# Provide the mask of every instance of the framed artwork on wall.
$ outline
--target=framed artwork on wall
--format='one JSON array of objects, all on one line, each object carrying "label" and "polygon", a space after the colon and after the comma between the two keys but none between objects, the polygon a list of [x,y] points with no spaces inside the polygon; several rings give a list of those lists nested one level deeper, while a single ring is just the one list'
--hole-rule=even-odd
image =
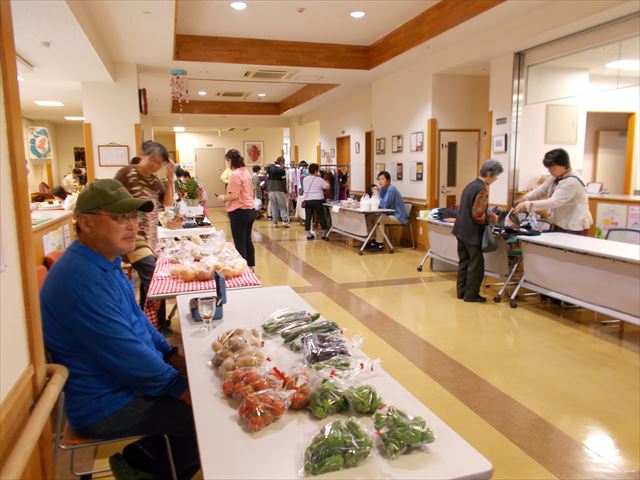
[{"label": "framed artwork on wall", "polygon": [[322,159],[326,158],[326,152],[323,148],[321,151],[321,157]]},{"label": "framed artwork on wall", "polygon": [[396,180],[400,181],[403,180],[403,164],[402,162],[398,162],[396,165]]},{"label": "framed artwork on wall", "polygon": [[386,167],[385,163],[376,163],[375,166],[375,173],[376,179],[380,173],[380,172],[385,171]]},{"label": "framed artwork on wall", "polygon": [[255,163],[262,163],[263,159],[264,143],[261,141],[244,141],[244,157],[248,162]]},{"label": "framed artwork on wall", "polygon": [[506,152],[507,148],[507,134],[501,134],[499,135],[494,135],[492,138],[492,149],[493,153],[502,153]]},{"label": "framed artwork on wall", "polygon": [[336,154],[335,152],[335,148],[331,148],[330,151],[331,158],[334,159]]},{"label": "framed artwork on wall", "polygon": [[413,181],[423,181],[424,163],[422,162],[416,162],[411,164],[411,171],[410,180]]},{"label": "framed artwork on wall", "polygon": [[46,127],[34,126],[29,126],[27,129],[27,138],[29,157],[30,160],[51,160],[53,157],[52,147],[48,130]]},{"label": "framed artwork on wall", "polygon": [[117,167],[129,165],[129,149],[128,145],[109,144],[107,145],[98,145],[98,149],[99,165],[106,167]]},{"label": "framed artwork on wall", "polygon": [[386,144],[385,139],[386,138],[382,137],[376,139],[376,154],[385,154],[386,148]]},{"label": "framed artwork on wall", "polygon": [[401,153],[403,150],[403,136],[401,135],[395,135],[393,136],[392,137],[392,153]]},{"label": "framed artwork on wall", "polygon": [[424,138],[424,134],[421,130],[420,132],[415,132],[410,134],[410,152],[419,152],[423,151]]},{"label": "framed artwork on wall", "polygon": [[360,153],[360,143],[356,141],[355,144],[355,153],[358,154]]}]

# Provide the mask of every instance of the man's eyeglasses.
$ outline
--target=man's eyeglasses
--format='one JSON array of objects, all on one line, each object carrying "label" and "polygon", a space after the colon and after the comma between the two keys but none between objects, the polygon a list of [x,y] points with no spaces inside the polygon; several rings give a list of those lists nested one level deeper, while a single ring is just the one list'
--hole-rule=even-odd
[{"label": "man's eyeglasses", "polygon": [[96,212],[86,212],[85,214],[91,215],[104,216],[110,217],[114,221],[120,224],[124,225],[130,222],[137,223],[142,217],[144,213],[137,211],[121,214],[106,213]]}]

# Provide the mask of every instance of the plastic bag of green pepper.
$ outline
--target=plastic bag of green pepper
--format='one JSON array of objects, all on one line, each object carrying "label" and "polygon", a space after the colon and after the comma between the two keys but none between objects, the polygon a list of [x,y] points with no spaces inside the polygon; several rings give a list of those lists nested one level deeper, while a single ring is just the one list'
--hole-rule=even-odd
[{"label": "plastic bag of green pepper", "polygon": [[372,385],[363,385],[361,386],[353,386],[348,388],[345,393],[348,402],[355,412],[366,414],[373,414],[380,408],[383,403],[376,390]]},{"label": "plastic bag of green pepper", "polygon": [[383,455],[391,459],[394,459],[405,453],[410,449],[424,446],[435,441],[435,436],[432,430],[428,428],[424,419],[420,417],[411,417],[402,411],[394,407],[386,406],[374,414],[374,424],[378,434],[379,449]]},{"label": "plastic bag of green pepper", "polygon": [[346,410],[349,406],[345,394],[345,387],[339,380],[335,379],[326,378],[319,383],[313,390],[308,408],[315,417],[323,419],[332,414]]},{"label": "plastic bag of green pepper", "polygon": [[317,475],[346,468],[355,467],[370,455],[373,449],[373,441],[354,418],[351,418],[344,423],[336,421],[324,426],[305,451],[304,458],[304,474]]}]

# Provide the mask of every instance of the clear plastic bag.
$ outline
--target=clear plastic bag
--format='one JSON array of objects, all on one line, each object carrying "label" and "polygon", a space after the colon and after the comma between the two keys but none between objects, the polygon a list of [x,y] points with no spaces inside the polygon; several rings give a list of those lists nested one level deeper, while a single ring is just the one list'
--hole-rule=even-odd
[{"label": "clear plastic bag", "polygon": [[345,395],[350,406],[355,412],[365,414],[374,414],[377,410],[383,406],[383,402],[376,389],[370,385],[365,385],[355,386],[349,386],[345,392]]},{"label": "clear plastic bag", "polygon": [[326,333],[321,333],[316,332],[307,334],[301,337],[303,355],[309,364],[313,364],[339,356],[350,356],[350,353],[347,341],[344,336],[339,333],[334,332]]},{"label": "clear plastic bag", "polygon": [[225,380],[231,377],[231,372],[237,368],[246,367],[254,367],[262,364],[265,360],[265,356],[261,349],[263,343],[259,332],[255,329],[239,329],[241,328],[227,331],[219,335],[218,339],[212,343],[212,349],[215,353],[211,361],[213,366],[222,374]]},{"label": "clear plastic bag", "polygon": [[347,386],[343,381],[337,378],[326,378],[318,377],[314,382],[308,408],[312,415],[318,418],[323,419],[332,414],[341,412],[347,410],[349,406],[345,393]]},{"label": "clear plastic bag", "polygon": [[286,376],[286,379],[284,383],[284,388],[294,392],[291,401],[290,408],[296,410],[301,410],[307,407],[310,403],[312,390],[311,385],[310,372],[303,366],[293,367]]},{"label": "clear plastic bag", "polygon": [[254,393],[265,390],[282,388],[282,381],[272,370],[268,369],[249,367],[242,367],[232,371],[231,377],[225,380],[223,384],[223,392],[227,397],[231,397],[236,400],[241,401],[247,396]]},{"label": "clear plastic bag", "polygon": [[426,425],[426,421],[420,417],[413,417],[409,416],[404,412],[392,406],[385,406],[374,414],[374,424],[378,433],[377,436],[378,447],[382,454],[389,459],[393,459],[397,458],[408,451],[409,449],[422,447],[435,441],[435,436],[432,430]]},{"label": "clear plastic bag", "polygon": [[284,309],[272,313],[262,326],[263,331],[267,334],[272,334],[279,333],[286,329],[290,329],[310,323],[316,320],[321,316],[317,313],[313,315],[305,310],[288,309]]},{"label": "clear plastic bag", "polygon": [[305,475],[317,475],[347,468],[355,467],[372,454],[374,442],[355,418],[350,418],[345,422],[335,421],[324,426],[307,447],[304,454],[304,464],[301,474]]},{"label": "clear plastic bag", "polygon": [[293,392],[279,389],[271,389],[249,394],[243,399],[239,407],[238,412],[242,424],[251,432],[258,432],[275,421],[283,415],[289,406]]},{"label": "clear plastic bag", "polygon": [[369,205],[369,210],[378,210],[379,208],[380,203],[380,199],[378,195],[374,194],[375,195],[372,195]]},{"label": "clear plastic bag", "polygon": [[294,342],[301,336],[308,333],[323,333],[340,331],[340,328],[337,323],[329,320],[317,320],[317,321],[284,331],[281,331],[281,335],[284,341],[285,345],[289,346],[292,350],[297,351],[302,347],[301,342]]}]

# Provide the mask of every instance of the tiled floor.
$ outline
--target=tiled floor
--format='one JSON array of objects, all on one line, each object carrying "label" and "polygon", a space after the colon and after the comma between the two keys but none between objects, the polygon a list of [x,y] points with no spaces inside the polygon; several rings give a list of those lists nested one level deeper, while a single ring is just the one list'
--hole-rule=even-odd
[{"label": "tiled floor", "polygon": [[[416,267],[425,252],[401,250],[391,255],[384,253],[358,255],[350,243],[337,236],[329,242],[319,240],[307,241],[301,225],[275,229],[266,221],[257,221],[254,228],[257,260],[256,272],[265,285],[290,285],[325,316],[339,322],[351,334],[363,334],[365,353],[382,359],[384,368],[491,461],[498,479],[595,478],[640,478],[640,329],[627,324],[620,339],[618,326],[602,325],[593,313],[530,300],[511,310],[506,303],[466,304],[455,299],[454,273],[417,272]],[[229,232],[225,214],[214,210],[213,223]],[[104,461],[109,452],[99,450],[96,462]]]}]

